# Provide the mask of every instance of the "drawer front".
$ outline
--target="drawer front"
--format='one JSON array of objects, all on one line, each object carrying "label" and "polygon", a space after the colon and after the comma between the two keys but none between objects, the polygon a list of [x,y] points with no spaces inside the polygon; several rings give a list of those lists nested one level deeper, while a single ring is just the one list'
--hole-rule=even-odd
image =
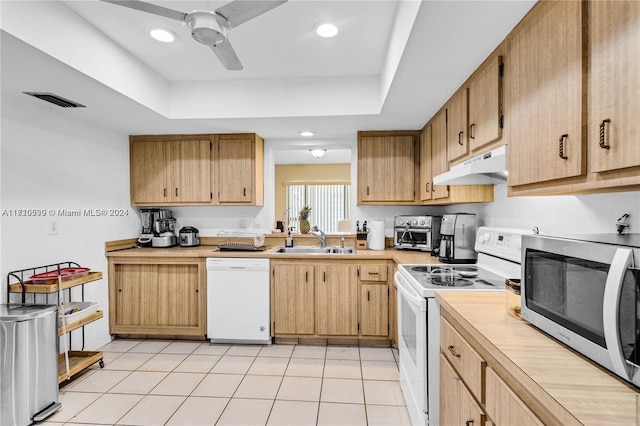
[{"label": "drawer front", "polygon": [[441,324],[441,339],[440,343],[442,352],[456,370],[471,392],[480,403],[484,403],[483,382],[484,371],[486,364],[482,358],[456,330],[443,318]]},{"label": "drawer front", "polygon": [[541,425],[543,424],[530,410],[525,404],[491,368],[486,368],[486,410],[487,414],[496,425],[509,425],[509,424],[525,426]]},{"label": "drawer front", "polygon": [[382,265],[360,265],[360,281],[368,281],[387,282],[387,271],[388,269],[386,264]]}]

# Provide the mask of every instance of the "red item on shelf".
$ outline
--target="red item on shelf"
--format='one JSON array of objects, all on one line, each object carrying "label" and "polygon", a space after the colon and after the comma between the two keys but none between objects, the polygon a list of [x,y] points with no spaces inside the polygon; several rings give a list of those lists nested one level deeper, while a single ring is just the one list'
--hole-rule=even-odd
[{"label": "red item on shelf", "polygon": [[[89,274],[90,268],[80,267],[69,267],[65,268],[61,268],[59,271],[62,280],[64,280],[77,277],[86,276]],[[57,279],[58,275],[58,270],[54,270],[42,273],[33,275],[29,278],[34,284],[45,283],[49,281]]]}]

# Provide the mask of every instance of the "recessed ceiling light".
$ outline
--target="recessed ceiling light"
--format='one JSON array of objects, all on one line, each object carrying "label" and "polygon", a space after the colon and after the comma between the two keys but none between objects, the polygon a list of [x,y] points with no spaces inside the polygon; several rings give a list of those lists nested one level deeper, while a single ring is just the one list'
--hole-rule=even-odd
[{"label": "recessed ceiling light", "polygon": [[170,43],[176,40],[176,35],[172,32],[168,30],[161,28],[154,28],[149,31],[149,35],[156,40],[165,43]]},{"label": "recessed ceiling light", "polygon": [[339,30],[337,26],[333,24],[327,23],[323,23],[325,24],[321,24],[316,27],[316,33],[321,37],[326,38],[330,38],[334,37],[338,34]]},{"label": "recessed ceiling light", "polygon": [[303,137],[310,137],[314,135],[315,133],[311,131],[302,131],[298,134]]}]

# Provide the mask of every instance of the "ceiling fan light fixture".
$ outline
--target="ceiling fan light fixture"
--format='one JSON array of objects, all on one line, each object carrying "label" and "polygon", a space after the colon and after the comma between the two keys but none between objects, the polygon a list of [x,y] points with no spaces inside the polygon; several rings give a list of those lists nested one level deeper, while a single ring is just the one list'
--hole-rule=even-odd
[{"label": "ceiling fan light fixture", "polygon": [[303,131],[299,132],[299,135],[303,137],[310,137],[314,135],[315,133],[311,131]]},{"label": "ceiling fan light fixture", "polygon": [[149,31],[149,35],[154,39],[160,42],[166,43],[170,43],[176,41],[176,34],[169,30],[162,28],[153,28]]},{"label": "ceiling fan light fixture", "polygon": [[320,158],[325,155],[326,151],[326,149],[311,149],[310,151],[311,155],[315,157],[316,158]]},{"label": "ceiling fan light fixture", "polygon": [[331,38],[336,36],[339,32],[339,30],[337,26],[333,24],[329,23],[323,23],[317,25],[315,30],[317,35],[323,38]]},{"label": "ceiling fan light fixture", "polygon": [[225,41],[230,29],[229,28],[226,21],[220,16],[213,12],[199,11],[188,14],[185,20],[191,31],[192,36],[196,41],[209,46],[215,46]]}]

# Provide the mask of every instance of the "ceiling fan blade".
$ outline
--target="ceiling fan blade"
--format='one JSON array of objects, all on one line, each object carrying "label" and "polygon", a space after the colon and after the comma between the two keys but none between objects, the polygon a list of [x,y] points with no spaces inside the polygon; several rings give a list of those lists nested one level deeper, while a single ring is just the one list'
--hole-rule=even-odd
[{"label": "ceiling fan blade", "polygon": [[214,46],[210,46],[213,51],[226,69],[231,70],[242,70],[243,67],[228,39]]},{"label": "ceiling fan blade", "polygon": [[270,10],[287,2],[287,0],[265,0],[261,1],[239,0],[235,0],[215,10],[215,12],[223,16],[228,20],[231,27],[235,27],[256,17]]},{"label": "ceiling fan blade", "polygon": [[187,14],[182,12],[145,2],[141,1],[133,0],[101,0],[101,1],[138,10],[141,11],[154,14],[176,20],[183,21]]}]

